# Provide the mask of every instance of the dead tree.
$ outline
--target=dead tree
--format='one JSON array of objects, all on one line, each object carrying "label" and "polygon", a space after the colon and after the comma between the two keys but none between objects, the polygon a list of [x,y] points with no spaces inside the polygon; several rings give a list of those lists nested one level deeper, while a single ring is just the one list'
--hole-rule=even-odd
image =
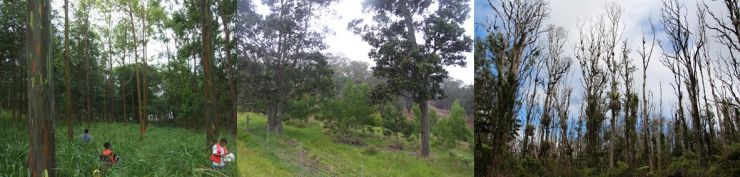
[{"label": "dead tree", "polygon": [[[648,106],[648,101],[646,96],[647,70],[648,66],[649,66],[656,40],[655,29],[651,20],[650,24],[651,26],[651,32],[652,36],[650,44],[647,47],[646,44],[647,44],[644,33],[642,39],[642,45],[641,49],[637,51],[641,59],[642,63],[642,99],[643,100],[642,107],[642,112],[643,136],[643,147],[648,150],[648,154],[652,154],[649,147],[647,140],[651,136],[650,134]],[[654,164],[651,158],[648,157],[648,159],[651,170],[654,170]]]},{"label": "dead tree", "polygon": [[[685,84],[689,103],[689,112],[691,116],[694,136],[694,141],[697,143],[695,147],[698,151],[699,162],[702,166],[706,165],[705,143],[702,137],[703,128],[699,111],[699,81],[700,53],[706,42],[704,31],[704,27],[699,27],[695,33],[691,32],[684,5],[676,0],[665,0],[661,11],[662,23],[668,37],[667,41],[670,45],[664,48],[664,60],[675,61],[677,71],[676,73]],[[703,19],[702,13],[699,13],[699,20]]]},{"label": "dead tree", "polygon": [[609,168],[613,168],[615,160],[615,149],[617,137],[616,128],[616,120],[619,116],[620,111],[622,106],[620,101],[621,95],[618,90],[619,82],[618,78],[620,74],[621,68],[616,58],[615,52],[617,45],[621,40],[620,23],[620,19],[623,13],[623,9],[619,6],[615,4],[608,4],[605,6],[606,16],[608,23],[603,34],[602,35],[606,38],[605,45],[605,63],[609,72],[610,82],[610,90],[608,94],[609,100],[608,107],[611,112],[610,125],[611,130],[609,134]]},{"label": "dead tree", "polygon": [[559,120],[561,135],[561,144],[562,148],[560,150],[561,154],[560,155],[562,160],[564,160],[569,163],[572,155],[573,150],[569,142],[568,137],[568,133],[569,125],[568,121],[569,115],[568,117],[569,111],[568,111],[570,104],[570,99],[572,91],[572,88],[563,84],[559,93],[559,97],[560,102],[557,102],[557,109]]},{"label": "dead tree", "polygon": [[[476,89],[491,89],[491,100],[478,100],[479,96],[476,93],[476,102],[493,104],[487,107],[483,105],[476,107],[486,107],[486,110],[478,110],[488,113],[483,117],[476,117],[476,147],[476,151],[483,151],[483,143],[490,143],[490,153],[477,153],[485,156],[476,156],[475,159],[483,158],[490,163],[476,160],[476,167],[479,163],[485,168],[476,168],[476,174],[501,174],[501,170],[496,170],[500,165],[500,161],[508,152],[508,144],[511,139],[511,134],[516,128],[516,116],[521,104],[521,89],[524,75],[532,71],[532,62],[540,58],[536,45],[538,37],[542,32],[540,28],[544,19],[549,13],[549,8],[547,3],[541,0],[530,1],[516,0],[504,0],[500,1],[489,1],[489,5],[493,10],[494,21],[487,26],[489,31],[484,47],[478,47],[490,52],[478,53],[487,55],[482,58],[490,65],[475,68],[489,68],[490,74],[490,82],[489,88],[481,88],[476,85]],[[477,128],[479,124],[483,128]]]},{"label": "dead tree", "polygon": [[709,65],[709,59],[706,60],[707,70],[708,75],[713,97],[715,101],[715,108],[720,121],[720,126],[724,139],[731,141],[736,141],[740,139],[736,132],[740,130],[736,129],[740,123],[740,119],[733,123],[732,116],[727,111],[730,109],[737,109],[740,101],[737,91],[735,84],[740,81],[740,59],[737,55],[740,51],[740,4],[738,0],[723,0],[724,9],[720,10],[708,10],[709,6],[705,3],[703,5],[710,17],[714,23],[713,25],[704,25],[709,29],[715,33],[719,44],[723,46],[728,51],[726,55],[718,57],[716,61],[717,65],[716,76],[720,82],[729,93],[732,99],[720,98],[715,91],[716,87],[713,80],[711,69]]},{"label": "dead tree", "polygon": [[607,74],[602,63],[607,53],[607,40],[605,35],[607,30],[603,22],[603,18],[599,18],[596,22],[591,24],[587,27],[583,24],[579,29],[580,39],[576,46],[574,53],[581,67],[582,76],[582,82],[585,92],[584,94],[585,104],[583,112],[586,123],[586,146],[585,148],[588,162],[585,162],[591,166],[598,164],[599,158],[597,154],[601,151],[599,146],[601,146],[599,132],[605,118],[605,109],[602,103],[602,97],[604,88],[607,81]]},{"label": "dead tree", "polygon": [[541,120],[541,130],[540,134],[541,136],[540,140],[541,144],[540,148],[540,158],[546,156],[551,145],[547,138],[550,135],[551,123],[554,116],[561,116],[552,109],[557,106],[554,101],[556,100],[556,86],[560,83],[562,78],[569,70],[571,65],[570,58],[563,57],[564,45],[567,37],[566,29],[552,25],[547,27],[547,44],[544,65],[545,63],[547,78],[545,89],[545,98]]},{"label": "dead tree", "polygon": [[621,64],[623,70],[621,72],[625,90],[624,95],[624,107],[625,129],[624,135],[625,141],[625,160],[628,162],[634,162],[634,150],[635,144],[634,140],[636,140],[635,128],[637,116],[638,99],[636,94],[633,91],[633,87],[632,87],[634,80],[633,72],[636,70],[636,66],[632,64],[629,58],[630,49],[628,48],[627,41],[623,41]]}]

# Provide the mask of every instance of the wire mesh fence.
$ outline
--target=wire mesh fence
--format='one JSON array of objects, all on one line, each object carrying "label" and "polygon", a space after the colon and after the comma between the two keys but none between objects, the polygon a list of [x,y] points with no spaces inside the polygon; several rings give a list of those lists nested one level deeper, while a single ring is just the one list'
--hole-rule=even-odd
[{"label": "wire mesh fence", "polygon": [[318,149],[305,147],[302,143],[284,136],[271,133],[265,133],[266,139],[262,145],[282,161],[288,162],[287,165],[296,172],[296,176],[303,177],[317,177],[340,176],[375,177],[394,176],[381,170],[367,168],[364,162],[359,163],[346,160],[335,156],[330,153],[322,151]]}]

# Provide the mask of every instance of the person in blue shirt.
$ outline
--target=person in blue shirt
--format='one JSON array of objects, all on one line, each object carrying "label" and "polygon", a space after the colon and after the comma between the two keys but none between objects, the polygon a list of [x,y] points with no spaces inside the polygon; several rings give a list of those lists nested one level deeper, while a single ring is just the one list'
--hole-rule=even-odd
[{"label": "person in blue shirt", "polygon": [[81,141],[84,143],[89,143],[93,141],[93,137],[89,134],[89,130],[87,129],[85,129],[83,134],[80,137]]}]

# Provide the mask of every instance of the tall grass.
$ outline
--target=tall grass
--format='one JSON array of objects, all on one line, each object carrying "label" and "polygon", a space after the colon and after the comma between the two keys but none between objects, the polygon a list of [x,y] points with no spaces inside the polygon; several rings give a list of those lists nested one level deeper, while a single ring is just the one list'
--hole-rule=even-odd
[{"label": "tall grass", "polygon": [[[143,138],[140,137],[137,124],[125,123],[94,123],[89,128],[91,133],[94,137],[94,142],[89,144],[81,143],[78,137],[84,127],[75,127],[76,136],[74,141],[68,142],[64,133],[57,133],[57,159],[59,166],[59,174],[63,176],[86,176],[92,174],[95,169],[105,172],[107,176],[236,176],[235,164],[229,164],[224,171],[212,171],[208,160],[210,149],[205,146],[205,133],[179,128],[149,126],[147,133]],[[97,157],[102,151],[104,142],[109,142],[113,144],[112,150],[118,154],[121,159],[119,163],[112,168],[101,167]],[[66,127],[59,127],[59,131],[66,130]],[[236,148],[233,143],[226,147]]]},{"label": "tall grass", "polygon": [[[95,169],[103,172],[105,176],[121,177],[138,176],[237,176],[236,164],[228,164],[226,169],[221,171],[212,170],[208,159],[210,150],[205,143],[205,134],[201,131],[186,130],[181,128],[150,126],[144,138],[140,138],[138,131],[138,124],[128,123],[92,123],[89,129],[94,138],[94,142],[87,144],[80,142],[79,137],[85,127],[79,126],[75,127],[75,139],[71,143],[66,138],[66,127],[57,125],[56,134],[56,146],[57,170],[58,176],[92,176]],[[24,122],[10,121],[0,116],[0,170],[0,176],[27,176],[26,167],[28,144],[28,132]],[[102,167],[98,161],[98,156],[103,150],[102,144],[107,141],[113,144],[112,148],[121,158],[120,162],[115,166],[111,168]],[[232,142],[226,146],[236,154],[236,144],[232,136],[224,135]]]},{"label": "tall grass", "polygon": [[[244,157],[239,159],[239,176],[358,176],[362,175],[371,176],[473,176],[472,152],[466,145],[450,149],[448,148],[434,147],[432,156],[427,159],[418,156],[413,147],[415,142],[403,141],[407,145],[405,150],[392,150],[387,148],[393,144],[393,140],[380,134],[368,134],[362,137],[368,145],[358,146],[334,142],[331,137],[324,134],[324,130],[319,122],[312,122],[298,127],[285,123],[283,135],[269,134],[269,144],[265,128],[266,119],[262,115],[250,113],[241,113],[238,120],[239,132],[239,152]],[[291,152],[298,147],[305,151],[304,163],[302,168],[300,161],[296,162],[294,158],[282,156],[287,152]],[[246,118],[247,114],[250,118],[249,130],[246,129]],[[319,169],[311,169],[316,163],[321,164]],[[467,165],[463,162],[464,159],[472,162]],[[285,141],[295,141],[292,146]],[[249,154],[249,158],[244,158],[245,154]],[[464,156],[463,160],[458,156]]]},{"label": "tall grass", "polygon": [[10,120],[10,116],[7,111],[0,110],[0,176],[27,176],[25,164],[27,158],[28,142],[28,131],[25,131],[26,123]]}]

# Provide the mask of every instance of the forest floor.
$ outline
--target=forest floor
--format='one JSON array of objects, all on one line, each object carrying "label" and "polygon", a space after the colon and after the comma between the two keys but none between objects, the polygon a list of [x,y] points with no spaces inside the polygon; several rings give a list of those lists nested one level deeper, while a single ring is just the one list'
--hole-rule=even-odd
[{"label": "forest floor", "polygon": [[[68,142],[66,135],[67,127],[59,125],[62,121],[57,121],[56,138],[56,146],[57,170],[58,176],[91,176],[96,169],[101,170],[107,176],[236,176],[235,164],[229,164],[225,170],[216,172],[212,170],[208,159],[209,151],[206,147],[204,130],[196,131],[172,127],[150,125],[144,138],[140,139],[138,123],[91,123],[89,128],[94,140],[91,144],[82,144],[78,138],[87,124],[83,123],[75,127],[74,141]],[[0,176],[27,176],[25,166],[28,147],[28,131],[25,127],[26,122],[10,121],[0,115],[0,146]],[[112,168],[107,170],[99,166],[98,157],[103,148],[102,144],[107,141],[113,144],[112,150],[120,156],[120,162]],[[236,149],[236,144],[232,142],[227,148]],[[226,139],[234,139],[227,136]]]},{"label": "forest floor", "polygon": [[[237,159],[240,176],[382,176],[473,176],[473,154],[468,146],[462,146],[451,149],[444,149],[433,146],[431,158],[426,159],[418,156],[415,143],[401,140],[404,145],[404,150],[399,150],[391,147],[394,140],[379,133],[366,134],[362,137],[366,145],[352,145],[334,142],[331,137],[325,135],[320,122],[312,121],[308,123],[292,123],[284,122],[282,135],[271,133],[267,134],[265,129],[266,119],[263,115],[252,113],[240,113],[238,117],[238,154]],[[247,129],[247,116],[249,116],[249,128]]]}]

